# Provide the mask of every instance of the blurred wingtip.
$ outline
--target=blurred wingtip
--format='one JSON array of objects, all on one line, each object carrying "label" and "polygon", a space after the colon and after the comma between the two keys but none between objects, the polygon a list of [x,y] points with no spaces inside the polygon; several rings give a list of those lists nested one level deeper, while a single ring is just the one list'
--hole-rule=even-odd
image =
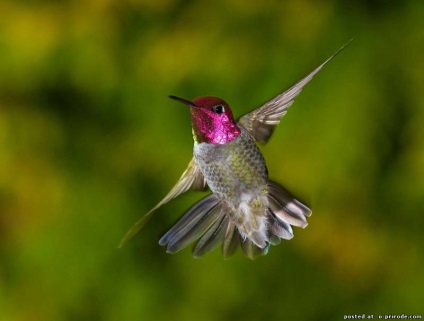
[{"label": "blurred wingtip", "polygon": [[124,236],[120,242],[117,248],[121,248],[139,232],[149,220],[154,210],[155,209],[153,209],[142,217],[141,219],[136,222]]},{"label": "blurred wingtip", "polygon": [[331,59],[338,55],[341,52],[353,42],[354,38],[353,36],[352,38],[351,38],[336,51],[330,58]]}]

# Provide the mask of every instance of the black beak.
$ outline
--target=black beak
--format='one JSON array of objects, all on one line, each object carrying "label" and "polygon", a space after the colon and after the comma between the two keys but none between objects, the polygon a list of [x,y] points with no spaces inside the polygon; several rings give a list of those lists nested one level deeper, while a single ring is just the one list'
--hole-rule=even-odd
[{"label": "black beak", "polygon": [[198,106],[194,103],[188,100],[178,97],[171,95],[170,94],[169,98],[173,99],[182,103],[190,107],[200,107]]}]

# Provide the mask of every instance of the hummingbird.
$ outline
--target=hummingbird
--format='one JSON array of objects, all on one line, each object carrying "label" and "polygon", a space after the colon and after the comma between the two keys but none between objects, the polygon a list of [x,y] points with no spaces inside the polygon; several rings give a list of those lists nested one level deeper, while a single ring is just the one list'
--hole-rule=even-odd
[{"label": "hummingbird", "polygon": [[305,228],[308,224],[307,219],[312,213],[309,207],[294,197],[282,186],[268,178],[268,172],[265,160],[257,144],[267,143],[275,128],[306,84],[331,60],[349,44],[352,39],[320,65],[290,88],[261,106],[235,120],[230,107],[227,102],[220,98],[212,96],[206,96],[188,100],[174,96],[169,97],[189,107],[194,141],[193,156],[186,169],[176,184],[168,194],[130,229],[121,242],[121,246],[136,234],[159,207],[188,190],[204,190],[208,188],[213,192],[198,202],[159,240],[159,244],[166,247],[167,253],[174,253],[184,248],[194,241],[198,240],[193,250],[193,257],[200,257],[222,243],[223,257],[228,258],[240,247],[249,259],[254,259],[267,254],[270,246],[279,244],[281,239],[290,240],[293,236],[293,227]]}]

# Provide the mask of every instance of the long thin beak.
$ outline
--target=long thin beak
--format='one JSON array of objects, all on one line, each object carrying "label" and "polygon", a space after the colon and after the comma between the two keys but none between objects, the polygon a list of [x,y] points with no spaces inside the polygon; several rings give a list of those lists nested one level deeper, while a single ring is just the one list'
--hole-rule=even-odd
[{"label": "long thin beak", "polygon": [[198,106],[194,103],[191,101],[178,97],[171,95],[170,94],[169,98],[176,100],[188,106],[193,107],[200,107]]}]

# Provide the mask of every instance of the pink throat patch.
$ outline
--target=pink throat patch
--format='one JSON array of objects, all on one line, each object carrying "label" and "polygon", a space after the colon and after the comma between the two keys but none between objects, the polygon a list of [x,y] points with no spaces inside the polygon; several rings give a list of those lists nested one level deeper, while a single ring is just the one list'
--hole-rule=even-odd
[{"label": "pink throat patch", "polygon": [[[213,113],[208,111],[202,110],[201,111],[196,108],[192,108],[192,122],[193,130],[196,142],[200,143],[223,144],[233,140],[240,134],[240,130],[237,126],[232,119],[231,119],[225,114],[217,115]],[[204,113],[203,115],[199,115],[200,113]]]},{"label": "pink throat patch", "polygon": [[209,131],[206,135],[210,143],[215,144],[224,144],[236,138],[240,133],[240,129],[231,121],[230,121],[226,115],[224,115],[220,120],[214,119],[214,123],[213,130]]}]

